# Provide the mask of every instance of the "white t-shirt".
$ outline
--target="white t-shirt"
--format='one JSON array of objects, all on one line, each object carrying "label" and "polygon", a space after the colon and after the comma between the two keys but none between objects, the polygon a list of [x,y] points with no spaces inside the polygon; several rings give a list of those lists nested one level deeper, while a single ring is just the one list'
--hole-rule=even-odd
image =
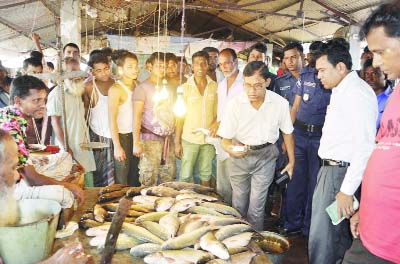
[{"label": "white t-shirt", "polygon": [[[88,129],[84,117],[84,105],[81,97],[73,96],[66,92],[65,95],[65,102],[66,118],[67,130],[68,144],[72,151],[76,160],[83,166],[86,172],[95,171],[96,167],[92,151],[80,147],[80,144],[89,141]],[[49,117],[54,116],[62,116],[62,107],[60,86],[56,86],[49,94],[47,104],[47,114]],[[63,146],[62,142],[59,142],[53,131],[53,142],[61,147]],[[63,127],[63,121],[61,118],[61,124]]]},{"label": "white t-shirt", "polygon": [[230,101],[225,109],[223,117],[218,131],[218,135],[224,138],[231,139],[235,139],[246,145],[261,145],[267,143],[275,143],[279,137],[279,130],[286,134],[291,134],[293,131],[293,127],[290,115],[289,104],[287,100],[273,92],[267,90],[265,96],[264,102],[258,110],[252,106],[245,92],[237,96]]}]

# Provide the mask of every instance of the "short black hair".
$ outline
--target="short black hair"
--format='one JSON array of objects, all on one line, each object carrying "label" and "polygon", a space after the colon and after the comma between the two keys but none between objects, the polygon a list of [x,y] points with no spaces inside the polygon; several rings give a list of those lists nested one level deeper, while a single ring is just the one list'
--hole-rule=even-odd
[{"label": "short black hair", "polygon": [[89,54],[89,59],[90,61],[90,57],[96,54],[102,53],[102,51],[98,49],[94,49],[96,50],[92,50]]},{"label": "short black hair", "polygon": [[14,97],[24,98],[30,95],[30,90],[46,90],[47,92],[47,87],[43,81],[33,76],[25,75],[16,78],[12,81],[10,91],[10,99],[11,103],[14,103]]},{"label": "short black hair", "polygon": [[23,69],[26,71],[28,69],[29,65],[33,66],[34,67],[39,67],[39,66],[43,67],[41,60],[38,59],[33,57],[32,57],[25,59],[23,62]]},{"label": "short black hair", "polygon": [[78,49],[79,54],[80,52],[80,50],[77,44],[73,43],[67,43],[63,48],[63,53],[64,53],[66,48],[68,47],[72,47]]},{"label": "short black hair", "polygon": [[382,26],[386,35],[392,38],[396,38],[400,37],[400,1],[396,0],[390,3],[382,4],[366,19],[360,30],[360,38],[364,39],[372,29]]},{"label": "short black hair", "polygon": [[192,55],[192,64],[194,60],[197,57],[204,57],[206,60],[208,64],[209,62],[209,56],[207,52],[203,50],[196,52]]},{"label": "short black hair", "polygon": [[30,56],[31,58],[35,58],[41,61],[42,61],[43,57],[43,54],[41,52],[34,50],[30,52]]},{"label": "short black hair", "polygon": [[55,68],[54,64],[51,62],[46,62],[48,68],[50,68],[54,70]]},{"label": "short black hair", "polygon": [[254,75],[254,74],[258,72],[263,79],[264,77],[264,80],[271,78],[271,75],[269,71],[268,66],[266,66],[264,62],[258,61],[254,61],[247,64],[243,71],[243,75],[246,77],[250,77]]},{"label": "short black hair", "polygon": [[146,62],[147,64],[147,61],[153,65],[156,60],[158,60],[162,62],[163,62],[165,54],[166,53],[160,52],[153,52],[150,56]]},{"label": "short black hair", "polygon": [[88,67],[89,65],[92,69],[94,66],[94,64],[99,63],[109,64],[109,62],[108,58],[104,53],[100,52],[90,56],[88,63]]},{"label": "short black hair", "polygon": [[262,42],[259,42],[253,45],[249,48],[249,55],[253,49],[254,50],[255,50],[261,53],[266,54],[267,52],[267,48],[266,44]]},{"label": "short black hair", "polygon": [[315,60],[325,55],[326,55],[329,62],[334,66],[341,62],[344,63],[347,69],[350,70],[352,69],[352,60],[351,55],[349,51],[349,44],[345,39],[341,38],[335,38],[333,39],[332,39],[322,46],[322,48],[315,53]]},{"label": "short black hair", "polygon": [[111,56],[113,51],[110,47],[104,47],[106,48],[102,48],[101,51],[101,52],[107,56]]},{"label": "short black hair", "polygon": [[362,66],[362,70],[364,70],[369,67],[371,67],[375,68],[373,65],[373,59],[367,59]]},{"label": "short black hair", "polygon": [[172,60],[177,63],[178,61],[178,59],[176,55],[172,53],[166,53],[165,56],[166,59],[165,59],[167,63],[171,60]]},{"label": "short black hair", "polygon": [[323,47],[324,43],[321,41],[315,41],[311,43],[309,47],[309,52],[315,52],[319,50]]},{"label": "short black hair", "polygon": [[365,53],[371,53],[371,52],[368,47],[369,46],[365,46],[364,50],[362,51]]},{"label": "short black hair", "polygon": [[230,53],[231,56],[234,61],[235,59],[236,61],[237,57],[236,51],[230,48],[226,48],[222,50],[221,51],[220,53],[226,52]]},{"label": "short black hair", "polygon": [[115,60],[113,59],[116,65],[121,67],[125,64],[125,60],[128,58],[131,58],[136,60],[137,62],[138,60],[137,56],[133,53],[127,50],[119,50],[115,53],[113,53],[113,57],[115,55]]},{"label": "short black hair", "polygon": [[208,53],[209,52],[216,52],[218,55],[220,53],[218,49],[214,47],[206,47],[201,50],[204,51]]},{"label": "short black hair", "polygon": [[292,49],[296,49],[298,50],[300,54],[302,54],[304,50],[302,45],[298,42],[292,42],[288,44],[283,48],[283,52],[285,52]]}]

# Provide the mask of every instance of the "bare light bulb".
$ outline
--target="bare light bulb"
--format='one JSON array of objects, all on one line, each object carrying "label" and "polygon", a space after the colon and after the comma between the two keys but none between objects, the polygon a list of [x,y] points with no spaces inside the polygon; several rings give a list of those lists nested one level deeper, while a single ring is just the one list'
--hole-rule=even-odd
[{"label": "bare light bulb", "polygon": [[183,88],[184,87],[180,86],[177,89],[177,99],[173,110],[174,114],[178,117],[183,117],[186,113],[186,107],[183,98]]},{"label": "bare light bulb", "polygon": [[167,84],[167,80],[165,79],[163,79],[162,84],[162,88],[160,92],[160,100],[164,100],[168,99],[169,94],[168,96]]}]

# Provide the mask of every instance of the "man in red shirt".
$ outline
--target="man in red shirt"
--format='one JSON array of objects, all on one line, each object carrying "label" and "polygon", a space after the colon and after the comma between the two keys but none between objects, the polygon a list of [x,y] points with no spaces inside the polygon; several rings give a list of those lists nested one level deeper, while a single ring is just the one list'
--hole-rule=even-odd
[{"label": "man in red shirt", "polygon": [[[400,101],[400,84],[398,84],[391,96],[382,116],[380,128],[376,138],[377,144],[369,160],[363,176],[362,187],[362,195],[360,209],[351,219],[350,223],[352,233],[355,239],[351,247],[346,253],[343,263],[377,264],[382,263],[400,263],[400,155],[400,112],[398,108]],[[391,79],[396,79],[400,77],[400,1],[392,1],[394,2],[381,5],[368,17],[361,30],[361,36],[366,38],[369,48],[373,54],[373,66],[378,67]]]}]

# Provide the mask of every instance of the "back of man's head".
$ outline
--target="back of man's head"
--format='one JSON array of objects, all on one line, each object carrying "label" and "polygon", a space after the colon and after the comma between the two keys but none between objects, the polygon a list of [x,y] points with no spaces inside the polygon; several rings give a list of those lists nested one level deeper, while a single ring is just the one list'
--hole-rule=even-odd
[{"label": "back of man's head", "polygon": [[40,52],[35,50],[30,52],[30,56],[31,58],[35,58],[39,60],[40,61],[42,61],[43,57],[43,54]]},{"label": "back of man's head", "polygon": [[10,97],[11,103],[14,103],[14,97],[18,97],[22,99],[30,95],[30,90],[46,90],[47,92],[47,87],[44,82],[37,78],[33,76],[25,75],[16,78],[11,82]]},{"label": "back of man's head", "polygon": [[38,59],[33,57],[32,57],[25,59],[23,62],[23,68],[26,72],[27,71],[29,66],[36,67],[43,67],[41,60]]},{"label": "back of man's head", "polygon": [[315,59],[318,60],[318,58],[322,57],[322,56],[326,55],[329,62],[331,64],[335,67],[338,63],[342,63],[346,66],[347,70],[351,70],[352,68],[352,60],[351,55],[349,51],[349,47],[350,47],[348,42],[342,38],[334,38],[322,46],[322,48],[315,53]]},{"label": "back of man's head", "polygon": [[206,47],[201,50],[204,51],[208,53],[210,52],[214,52],[218,54],[220,53],[218,49],[214,47]]}]

